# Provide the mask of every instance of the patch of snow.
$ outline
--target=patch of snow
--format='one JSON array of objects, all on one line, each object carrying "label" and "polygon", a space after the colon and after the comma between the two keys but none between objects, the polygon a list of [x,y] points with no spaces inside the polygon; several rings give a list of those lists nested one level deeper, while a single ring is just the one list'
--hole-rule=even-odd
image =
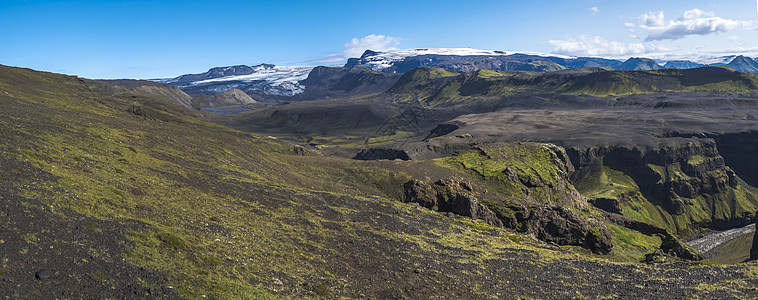
[{"label": "patch of snow", "polygon": [[306,79],[313,67],[285,66],[266,67],[262,66],[256,66],[254,69],[256,73],[245,75],[240,75],[215,78],[193,82],[192,85],[203,85],[216,82],[235,81],[249,82],[258,81],[267,81],[274,85],[289,84],[287,83],[297,82]]},{"label": "patch of snow", "polygon": [[727,64],[731,62],[736,56],[737,55],[727,55],[729,56],[724,56],[712,58],[702,59],[696,61],[694,62],[700,63],[705,65],[720,64]]},{"label": "patch of snow", "polygon": [[484,50],[469,48],[420,48],[418,49],[392,50],[393,51],[378,52],[377,54],[371,55],[362,59],[362,64],[369,66],[372,70],[379,71],[389,68],[394,63],[410,57],[425,55],[467,56],[507,56],[517,54],[522,54],[546,57],[555,57],[567,59],[571,59],[576,57],[569,56],[520,51],[506,51]]},{"label": "patch of snow", "polygon": [[[298,82],[306,79],[313,67],[293,66],[283,66],[258,65],[252,66],[254,73],[246,75],[234,75],[201,80],[178,86],[182,89],[189,86],[202,87],[204,91],[213,94],[221,93],[227,90],[235,88],[242,89],[246,92],[260,93],[262,94],[284,96],[293,96],[304,92],[306,88]],[[158,82],[169,84],[178,82],[178,78],[159,80]],[[222,70],[229,70],[233,67],[226,67]]]}]

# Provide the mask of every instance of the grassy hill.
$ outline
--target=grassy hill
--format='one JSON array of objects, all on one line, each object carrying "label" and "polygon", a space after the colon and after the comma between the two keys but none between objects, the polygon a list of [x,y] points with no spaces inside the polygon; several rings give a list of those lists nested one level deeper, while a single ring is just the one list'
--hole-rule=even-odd
[{"label": "grassy hill", "polygon": [[418,74],[436,74],[447,71],[440,69],[426,68],[410,71],[403,76],[393,88],[388,91],[396,99],[403,100],[414,99],[431,106],[443,104],[464,103],[489,99],[498,99],[505,96],[516,95],[551,94],[583,94],[603,97],[662,92],[738,92],[742,93],[758,91],[758,75],[734,71],[726,67],[702,67],[704,68],[677,70],[671,69],[642,71],[634,70],[608,70],[596,68],[568,70],[546,73],[512,72],[500,72],[489,70],[482,70],[456,76],[458,77],[421,75]]},{"label": "grassy hill", "polygon": [[513,164],[521,185],[533,184],[532,175],[551,179],[553,167],[531,168],[523,163],[532,161],[530,148],[543,149],[544,145],[519,145],[521,161],[509,162],[509,153],[498,153],[498,163],[487,162],[488,157],[471,155],[440,161],[391,162],[362,162],[323,156],[302,147],[220,126],[192,111],[158,98],[132,93],[106,93],[81,78],[0,66],[0,221],[0,278],[4,283],[0,295],[16,298],[380,298],[490,298],[595,297],[635,295],[650,297],[756,297],[758,265],[718,267],[700,263],[682,263],[650,266],[617,261],[638,261],[661,241],[622,227],[610,226],[616,248],[609,256],[596,256],[579,247],[544,244],[518,233],[464,217],[457,217],[402,203],[403,184],[413,177],[432,182],[452,175],[493,186],[505,178],[495,174],[491,181],[477,177],[483,166],[495,166],[499,171]]}]

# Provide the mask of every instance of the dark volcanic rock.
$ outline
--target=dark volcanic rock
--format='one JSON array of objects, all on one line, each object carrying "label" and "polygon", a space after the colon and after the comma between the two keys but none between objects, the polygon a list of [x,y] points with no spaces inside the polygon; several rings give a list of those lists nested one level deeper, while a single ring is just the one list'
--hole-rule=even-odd
[{"label": "dark volcanic rock", "polygon": [[[135,221],[114,222],[88,217],[69,210],[61,210],[61,215],[45,210],[46,205],[38,200],[19,196],[23,192],[14,183],[32,176],[41,180],[53,180],[52,175],[28,163],[8,159],[0,155],[0,191],[3,197],[0,203],[0,213],[4,220],[1,225],[0,251],[4,259],[0,268],[0,299],[90,299],[100,298],[117,299],[179,299],[176,290],[164,288],[169,279],[167,275],[133,265],[121,259],[121,255],[133,247],[133,243],[123,237],[123,233],[130,230],[137,232],[148,230],[149,225]],[[108,273],[106,281],[92,275],[98,272]],[[2,173],[7,168],[25,171],[16,173]],[[33,236],[35,242],[28,242],[22,237]]]},{"label": "dark volcanic rock", "polygon": [[404,184],[405,202],[412,202],[417,203],[424,207],[429,208],[434,208],[437,204],[437,194],[435,190],[430,186],[426,184],[419,180],[412,179]]},{"label": "dark volcanic rock", "polygon": [[403,150],[389,149],[375,148],[371,148],[362,150],[353,157],[353,159],[358,160],[378,160],[385,159],[392,160],[397,159],[406,160],[410,160],[408,153]]},{"label": "dark volcanic rock", "polygon": [[594,206],[608,212],[620,214],[622,213],[622,210],[617,199],[602,198],[598,198],[596,199],[590,200],[590,203]]},{"label": "dark volcanic rock", "polygon": [[473,195],[462,193],[458,193],[452,201],[452,212],[456,214],[471,217],[471,218],[483,220],[487,224],[502,226],[502,221],[498,219],[495,213],[490,210],[484,205],[478,202],[478,201]]},{"label": "dark volcanic rock", "polygon": [[405,202],[417,203],[421,206],[442,212],[450,212],[460,215],[482,220],[487,224],[519,230],[539,240],[560,245],[575,245],[584,247],[598,254],[609,254],[612,247],[611,233],[603,223],[586,219],[568,208],[557,206],[547,206],[525,205],[513,203],[505,203],[506,208],[499,213],[495,213],[485,205],[479,202],[473,194],[473,188],[469,182],[453,178],[447,178],[429,185],[419,180],[413,179],[404,184],[405,196]]},{"label": "dark volcanic rock", "polygon": [[729,166],[738,176],[752,186],[758,186],[758,132],[754,131],[737,133],[727,134],[721,134],[714,137],[719,153],[723,156],[725,164]]},{"label": "dark volcanic rock", "polygon": [[555,243],[561,245],[580,245],[591,250],[596,253],[601,254],[606,254],[610,253],[612,247],[611,234],[607,228],[599,222],[592,223],[587,219],[580,216],[568,208],[556,206],[552,207],[543,207],[533,208],[530,218],[521,221],[525,226],[525,232],[535,237],[540,240]]},{"label": "dark volcanic rock", "polygon": [[50,278],[50,274],[44,269],[41,269],[35,273],[35,278],[39,280],[45,280],[49,278]]},{"label": "dark volcanic rock", "polygon": [[446,123],[444,124],[440,124],[432,130],[428,136],[424,138],[424,141],[431,139],[431,138],[443,136],[448,134],[460,128],[459,127],[459,126],[455,124]]},{"label": "dark volcanic rock", "polygon": [[442,212],[450,212],[460,215],[482,220],[488,224],[502,227],[503,223],[494,212],[481,203],[472,195],[473,189],[472,185],[466,181],[454,178],[447,178],[439,180],[433,184],[429,185],[420,180],[412,179],[404,184],[405,202],[417,203],[424,207]]}]

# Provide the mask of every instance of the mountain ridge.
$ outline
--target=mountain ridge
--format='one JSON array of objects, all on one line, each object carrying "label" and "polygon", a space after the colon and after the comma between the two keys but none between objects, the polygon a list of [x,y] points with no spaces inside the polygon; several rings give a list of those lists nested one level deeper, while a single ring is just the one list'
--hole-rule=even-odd
[{"label": "mountain ridge", "polygon": [[[709,66],[729,66],[739,71],[758,73],[758,64],[752,58],[741,56],[727,56],[703,61],[679,60],[661,61],[663,67],[657,61],[647,58],[632,57],[625,61],[596,57],[577,57],[539,53],[474,49],[470,48],[422,48],[416,49],[381,51],[366,50],[359,58],[350,58],[342,68],[349,69],[355,66],[365,66],[376,72],[394,74],[402,74],[416,67],[436,67],[459,73],[466,73],[486,69],[501,71],[550,72],[562,70],[592,67],[622,70],[688,69]],[[252,66],[242,65],[212,68],[203,73],[182,75],[171,79],[159,79],[155,81],[179,87],[192,97],[202,94],[211,96],[233,88],[242,90],[256,100],[267,102],[297,101],[318,99],[322,97],[333,97],[345,93],[329,91],[312,80],[307,80],[310,74],[317,67],[294,67],[261,64]],[[321,91],[306,95],[309,86]],[[318,68],[340,68],[338,65]],[[337,90],[344,91],[347,86],[343,86]]]}]

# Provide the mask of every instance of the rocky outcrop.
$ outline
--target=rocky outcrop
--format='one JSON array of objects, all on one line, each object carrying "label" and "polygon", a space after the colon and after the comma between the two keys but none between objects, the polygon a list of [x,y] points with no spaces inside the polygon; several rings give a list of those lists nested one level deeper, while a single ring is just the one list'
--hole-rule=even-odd
[{"label": "rocky outcrop", "polygon": [[502,226],[502,223],[497,217],[495,213],[490,210],[484,205],[478,202],[476,198],[470,194],[462,193],[457,193],[451,202],[451,212],[460,215],[483,220],[485,223],[500,226]]},{"label": "rocky outcrop", "polygon": [[497,214],[486,205],[481,203],[473,194],[473,187],[468,181],[452,178],[446,178],[429,185],[420,180],[412,179],[404,184],[405,202],[417,203],[421,206],[442,212],[451,212],[459,215],[481,220],[488,224],[497,226],[510,228],[531,236],[539,240],[560,245],[575,245],[584,247],[598,254],[609,254],[613,245],[610,232],[601,222],[584,218],[569,208],[551,205],[527,205],[507,202],[505,209],[499,209]]},{"label": "rocky outcrop", "polygon": [[612,239],[610,231],[601,222],[582,217],[575,212],[568,208],[557,206],[544,206],[542,207],[528,207],[529,215],[522,219],[517,219],[518,223],[521,224],[523,232],[540,240],[553,243],[560,245],[578,245],[591,250],[595,253],[602,254],[606,254],[610,253],[612,246]]},{"label": "rocky outcrop", "polygon": [[574,187],[569,179],[571,174],[575,171],[567,153],[563,148],[550,144],[540,144],[518,143],[510,147],[497,143],[477,145],[474,149],[489,160],[501,163],[513,163],[500,172],[505,176],[506,182],[519,192],[509,197],[516,201],[537,204],[544,204],[584,209],[588,206],[588,202]]},{"label": "rocky outcrop", "polygon": [[618,199],[604,198],[597,198],[589,200],[589,201],[593,206],[607,212],[621,214],[622,210]]}]

